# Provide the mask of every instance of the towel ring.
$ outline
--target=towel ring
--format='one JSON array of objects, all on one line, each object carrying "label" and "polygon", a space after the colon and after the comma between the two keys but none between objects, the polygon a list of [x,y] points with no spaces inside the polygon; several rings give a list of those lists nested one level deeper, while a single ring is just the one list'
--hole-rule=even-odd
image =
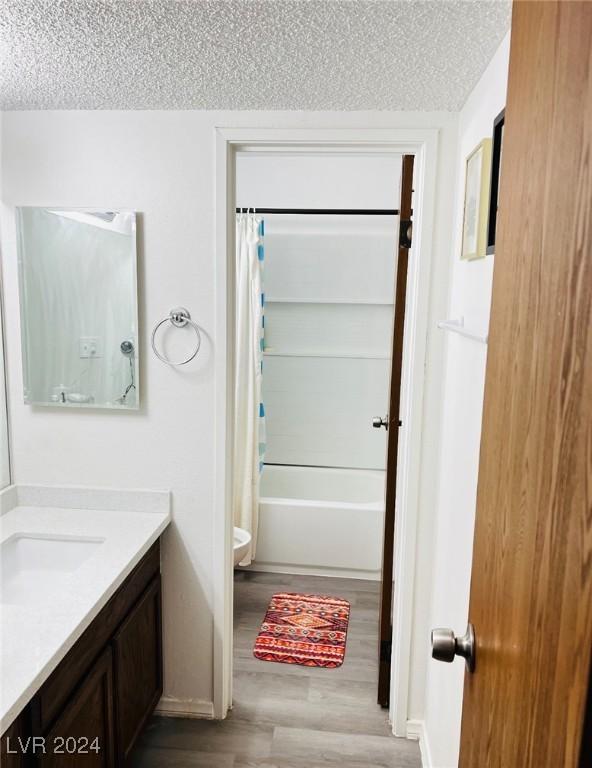
[{"label": "towel ring", "polygon": [[[163,362],[171,366],[176,367],[184,365],[193,360],[197,355],[200,349],[201,343],[201,334],[198,326],[191,318],[189,311],[181,306],[171,310],[168,316],[159,321],[152,331],[151,340],[152,349],[157,358]],[[158,351],[155,341],[156,334],[160,327],[167,322],[170,322],[174,327],[181,328],[187,326],[188,324],[192,326],[195,332],[197,341],[196,347],[192,354],[184,360],[178,361],[172,361]]]}]

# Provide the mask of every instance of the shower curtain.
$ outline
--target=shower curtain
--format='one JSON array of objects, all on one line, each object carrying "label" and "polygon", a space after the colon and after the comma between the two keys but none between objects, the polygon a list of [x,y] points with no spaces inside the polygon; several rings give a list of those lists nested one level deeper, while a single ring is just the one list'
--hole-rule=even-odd
[{"label": "shower curtain", "polygon": [[248,531],[252,537],[250,549],[240,565],[248,565],[255,556],[258,524],[259,502],[259,476],[263,466],[265,447],[265,416],[261,390],[262,384],[264,338],[264,311],[263,272],[264,250],[263,239],[265,222],[253,214],[238,214],[236,224],[236,352],[234,415],[233,496],[234,524]]}]

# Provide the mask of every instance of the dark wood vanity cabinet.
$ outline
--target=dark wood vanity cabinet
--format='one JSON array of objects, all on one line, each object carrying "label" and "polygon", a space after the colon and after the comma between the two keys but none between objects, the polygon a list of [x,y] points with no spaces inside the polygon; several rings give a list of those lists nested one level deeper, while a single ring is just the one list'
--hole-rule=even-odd
[{"label": "dark wood vanity cabinet", "polygon": [[139,735],[158,702],[162,693],[162,643],[161,620],[161,594],[160,579],[155,579],[148,588],[136,606],[123,623],[114,637],[113,646],[115,669],[115,709],[116,739],[118,754],[118,765],[124,765]]},{"label": "dark wood vanity cabinet", "polygon": [[0,768],[26,768],[26,758],[22,751],[18,747],[22,740],[26,739],[27,731],[26,716],[22,713],[12,724],[3,735],[0,744]]},{"label": "dark wood vanity cabinet", "polygon": [[162,694],[162,646],[160,548],[157,541],[131,573],[2,738],[1,746],[2,768],[74,768],[82,765],[91,768],[121,768],[126,765],[133,746]]},{"label": "dark wood vanity cabinet", "polygon": [[45,743],[46,753],[39,756],[39,765],[45,768],[63,767],[74,768],[82,761],[90,768],[114,768],[113,679],[113,656],[111,648],[107,647],[69,699],[55,723],[45,735]]}]

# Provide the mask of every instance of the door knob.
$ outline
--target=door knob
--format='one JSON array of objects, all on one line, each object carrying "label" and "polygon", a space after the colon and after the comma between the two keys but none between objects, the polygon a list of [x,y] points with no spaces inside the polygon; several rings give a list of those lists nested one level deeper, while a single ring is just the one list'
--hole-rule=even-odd
[{"label": "door knob", "polygon": [[468,671],[472,673],[475,669],[476,653],[476,648],[474,628],[472,624],[468,622],[466,633],[461,637],[456,637],[451,629],[445,628],[439,628],[433,629],[431,633],[432,657],[437,660],[451,663],[456,656],[464,657]]},{"label": "door knob", "polygon": [[383,427],[388,431],[388,415],[383,418],[379,417],[373,417],[372,422],[372,426],[377,429]]}]

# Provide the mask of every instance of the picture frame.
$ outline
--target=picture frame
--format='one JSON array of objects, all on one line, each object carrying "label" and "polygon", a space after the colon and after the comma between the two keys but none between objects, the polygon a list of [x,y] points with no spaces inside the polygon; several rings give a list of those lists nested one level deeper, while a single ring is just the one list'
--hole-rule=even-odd
[{"label": "picture frame", "polygon": [[505,107],[496,117],[493,124],[492,139],[492,150],[491,173],[489,200],[489,207],[486,254],[493,254],[495,250],[496,229],[499,195],[499,186],[503,145],[505,116]]},{"label": "picture frame", "polygon": [[464,198],[461,259],[466,260],[482,259],[486,254],[490,180],[492,139],[486,138],[481,141],[466,158],[465,177],[465,193]]}]

